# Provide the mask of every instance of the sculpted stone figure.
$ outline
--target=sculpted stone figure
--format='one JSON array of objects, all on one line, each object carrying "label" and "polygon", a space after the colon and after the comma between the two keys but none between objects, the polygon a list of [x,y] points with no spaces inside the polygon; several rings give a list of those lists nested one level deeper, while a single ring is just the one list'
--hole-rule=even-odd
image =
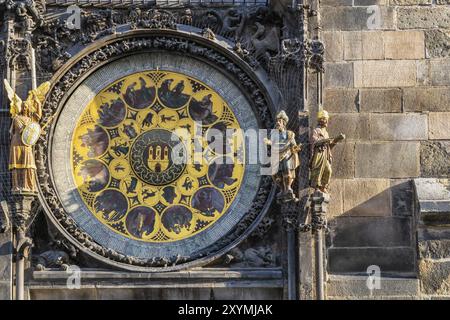
[{"label": "sculpted stone figure", "polygon": [[277,130],[277,134],[271,136],[271,140],[267,139],[264,140],[267,145],[271,145],[272,155],[273,156],[278,154],[279,159],[278,166],[278,171],[273,176],[274,181],[281,189],[280,193],[277,195],[277,199],[282,202],[293,200],[297,200],[292,189],[292,184],[296,175],[295,170],[300,166],[300,160],[298,154],[302,149],[301,145],[297,145],[295,138],[295,133],[286,128],[289,119],[285,112],[282,111],[277,114],[275,128]]},{"label": "sculpted stone figure", "polygon": [[40,135],[41,129],[38,123],[42,116],[42,103],[50,87],[50,83],[46,82],[36,89],[30,91],[27,99],[24,103],[17,94],[13,90],[5,79],[5,85],[10,101],[10,110],[12,121],[10,130],[11,140],[10,148],[9,167],[12,177],[12,192],[20,194],[34,194],[37,192],[35,172],[36,168],[33,150],[33,146],[37,141]]},{"label": "sculpted stone figure", "polygon": [[329,184],[332,172],[332,150],[337,143],[345,139],[345,135],[341,133],[337,138],[330,138],[327,129],[329,118],[328,111],[322,110],[318,114],[318,126],[315,128],[311,137],[311,158],[310,167],[311,171],[310,182],[311,187],[322,192],[328,192]]}]

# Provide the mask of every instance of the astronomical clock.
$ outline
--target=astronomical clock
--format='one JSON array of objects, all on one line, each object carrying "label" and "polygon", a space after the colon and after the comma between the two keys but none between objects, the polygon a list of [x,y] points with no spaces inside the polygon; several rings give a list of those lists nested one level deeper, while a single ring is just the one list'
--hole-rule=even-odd
[{"label": "astronomical clock", "polygon": [[[0,77],[5,84],[0,89],[3,147],[0,174],[7,177],[5,187],[0,193],[0,247],[11,251],[0,258],[16,270],[0,273],[0,300],[5,292],[19,299],[66,296],[74,299],[95,292],[95,297],[164,296],[175,298],[179,296],[252,298],[292,296],[300,285],[299,268],[299,232],[311,227],[300,213],[307,204],[309,148],[295,149],[302,161],[293,187],[298,198],[280,198],[279,179],[272,177],[278,145],[274,144],[270,130],[285,128],[295,133],[296,144],[306,144],[309,139],[309,115],[304,109],[314,101],[321,77],[308,71],[321,72],[323,45],[308,38],[310,32],[303,20],[311,14],[302,4],[290,1],[245,0],[241,1],[204,0],[199,2],[184,0],[129,1],[33,0],[0,1]],[[67,274],[77,266],[82,272],[81,290],[69,290]],[[282,183],[293,182],[291,169]],[[281,129],[281,139],[294,137]],[[11,126],[13,135],[10,146],[7,140]]]},{"label": "astronomical clock", "polygon": [[274,192],[270,176],[262,176],[260,161],[250,161],[246,133],[272,128],[274,109],[271,98],[261,80],[237,54],[201,36],[189,35],[180,31],[156,30],[143,32],[136,31],[126,36],[112,36],[104,42],[87,49],[57,76],[44,107],[44,122],[49,118],[52,123],[37,146],[38,173],[41,196],[50,220],[79,250],[102,262],[122,269],[148,271],[171,270],[206,264],[221,256],[241,242],[255,229],[269,208]]}]

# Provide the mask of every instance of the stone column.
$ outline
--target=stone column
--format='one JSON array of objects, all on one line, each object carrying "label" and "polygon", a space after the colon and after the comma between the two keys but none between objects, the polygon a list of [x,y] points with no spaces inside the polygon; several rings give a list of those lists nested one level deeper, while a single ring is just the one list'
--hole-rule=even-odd
[{"label": "stone column", "polygon": [[12,300],[12,292],[13,270],[12,265],[13,245],[12,232],[9,219],[10,214],[8,206],[6,201],[1,201],[0,212],[1,219],[0,220],[0,300]]},{"label": "stone column", "polygon": [[298,254],[296,237],[297,233],[298,217],[299,212],[298,205],[298,201],[292,200],[290,201],[281,203],[281,209],[283,217],[283,227],[286,233],[287,251],[287,274],[288,296],[288,300],[296,300],[298,290],[297,285],[298,281],[297,280],[298,268],[297,264],[298,258]]},{"label": "stone column", "polygon": [[[0,129],[0,158],[0,178],[2,186],[0,189],[0,275],[0,300],[10,300],[13,296],[13,238],[12,229],[10,226],[10,221],[11,212],[7,200],[11,198],[9,191],[9,187],[10,177],[8,169],[8,161],[9,153],[3,151],[9,149],[9,127],[10,121],[7,96],[2,83],[0,86],[0,121],[2,125]],[[11,69],[7,59],[9,52],[8,44],[11,39],[14,21],[12,16],[8,13],[1,12],[0,17],[2,28],[0,31],[3,34],[0,38],[0,70],[1,82],[5,77],[10,81]]]},{"label": "stone column", "polygon": [[26,236],[26,232],[32,211],[32,204],[35,198],[35,195],[27,195],[22,194],[18,195],[14,195],[14,202],[12,203],[13,209],[13,215],[12,215],[15,234],[15,254],[16,274],[15,285],[16,295],[15,293],[16,300],[24,300],[24,275],[25,263],[29,256],[29,251],[32,245],[32,240]]},{"label": "stone column", "polygon": [[311,205],[312,209],[311,225],[315,239],[315,253],[316,275],[316,296],[317,300],[324,300],[326,295],[325,292],[325,279],[326,267],[325,269],[326,262],[324,258],[324,253],[325,249],[324,242],[324,230],[327,230],[327,220],[326,215],[327,209],[330,199],[329,193],[325,193],[316,190],[312,196],[312,201]]}]

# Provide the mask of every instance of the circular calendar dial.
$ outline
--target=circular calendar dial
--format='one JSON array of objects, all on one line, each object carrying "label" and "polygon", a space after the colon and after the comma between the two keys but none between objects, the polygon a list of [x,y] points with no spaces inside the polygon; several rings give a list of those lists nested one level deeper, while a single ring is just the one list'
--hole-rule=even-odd
[{"label": "circular calendar dial", "polygon": [[79,194],[94,217],[119,234],[135,240],[157,243],[177,241],[202,232],[221,218],[231,206],[240,188],[244,175],[245,168],[242,162],[244,150],[242,133],[238,130],[240,126],[232,110],[218,93],[196,79],[175,72],[147,71],[130,75],[113,83],[99,93],[86,107],[77,123],[71,142],[72,175]]}]

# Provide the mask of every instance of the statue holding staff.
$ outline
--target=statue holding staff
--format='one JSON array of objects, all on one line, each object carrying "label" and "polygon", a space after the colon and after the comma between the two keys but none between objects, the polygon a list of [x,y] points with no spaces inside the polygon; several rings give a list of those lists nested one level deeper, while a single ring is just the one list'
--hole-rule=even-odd
[{"label": "statue holding staff", "polygon": [[302,146],[297,144],[295,138],[295,133],[287,129],[287,126],[289,119],[285,112],[282,111],[277,114],[275,128],[277,132],[271,134],[271,139],[263,139],[266,144],[271,146],[272,156],[278,155],[278,170],[272,177],[274,181],[281,189],[280,193],[277,195],[277,199],[282,202],[293,200],[297,200],[292,189],[292,184],[296,176],[295,170],[299,167],[300,161],[298,153],[302,150]]}]

